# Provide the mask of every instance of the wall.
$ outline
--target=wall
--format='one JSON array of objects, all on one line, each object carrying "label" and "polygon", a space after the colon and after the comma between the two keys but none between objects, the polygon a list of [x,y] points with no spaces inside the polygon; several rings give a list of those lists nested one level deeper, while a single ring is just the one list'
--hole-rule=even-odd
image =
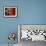
[{"label": "wall", "polygon": [[[18,24],[46,24],[46,0],[0,0],[0,39],[0,44],[7,44],[8,42],[7,35],[8,37],[9,32],[12,32],[10,31],[14,32],[18,32],[17,27]],[[2,15],[3,17],[3,10],[4,12],[3,7],[8,6],[12,6],[12,5],[17,7],[18,9],[18,16],[15,18],[5,18],[1,17]],[[16,41],[17,43],[17,40]]]}]

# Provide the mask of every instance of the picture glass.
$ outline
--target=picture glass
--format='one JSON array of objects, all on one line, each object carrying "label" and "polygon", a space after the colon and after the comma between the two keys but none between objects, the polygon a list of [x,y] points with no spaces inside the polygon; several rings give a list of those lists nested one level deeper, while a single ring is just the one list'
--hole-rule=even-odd
[{"label": "picture glass", "polygon": [[4,16],[7,17],[16,17],[17,15],[17,8],[15,7],[5,7],[4,10]]}]

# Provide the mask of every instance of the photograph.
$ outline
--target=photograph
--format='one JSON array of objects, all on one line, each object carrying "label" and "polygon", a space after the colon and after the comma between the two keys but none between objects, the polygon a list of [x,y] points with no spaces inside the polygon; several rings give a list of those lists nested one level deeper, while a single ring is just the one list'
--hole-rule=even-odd
[{"label": "photograph", "polygon": [[[29,25],[25,24],[26,25],[22,24],[23,25],[20,24],[18,28],[18,29],[20,32],[20,42],[21,40],[25,40],[38,41],[46,41],[46,25],[33,25],[29,24],[31,25],[27,24]],[[20,28],[20,29],[19,30],[19,28]]]},{"label": "photograph", "polygon": [[8,6],[10,7],[4,7],[4,17],[16,17],[17,15],[17,8],[16,7],[12,7]]}]

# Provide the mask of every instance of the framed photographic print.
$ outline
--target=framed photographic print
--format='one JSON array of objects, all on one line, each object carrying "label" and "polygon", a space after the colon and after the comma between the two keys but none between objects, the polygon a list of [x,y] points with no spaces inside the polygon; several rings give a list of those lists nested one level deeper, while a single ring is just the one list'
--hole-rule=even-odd
[{"label": "framed photographic print", "polygon": [[17,15],[17,8],[16,7],[12,7],[8,6],[10,7],[4,7],[4,17],[16,17]]},{"label": "framed photographic print", "polygon": [[19,37],[18,41],[20,42],[22,40],[26,40],[39,41],[46,41],[46,24],[19,24],[18,27],[18,39]]}]

